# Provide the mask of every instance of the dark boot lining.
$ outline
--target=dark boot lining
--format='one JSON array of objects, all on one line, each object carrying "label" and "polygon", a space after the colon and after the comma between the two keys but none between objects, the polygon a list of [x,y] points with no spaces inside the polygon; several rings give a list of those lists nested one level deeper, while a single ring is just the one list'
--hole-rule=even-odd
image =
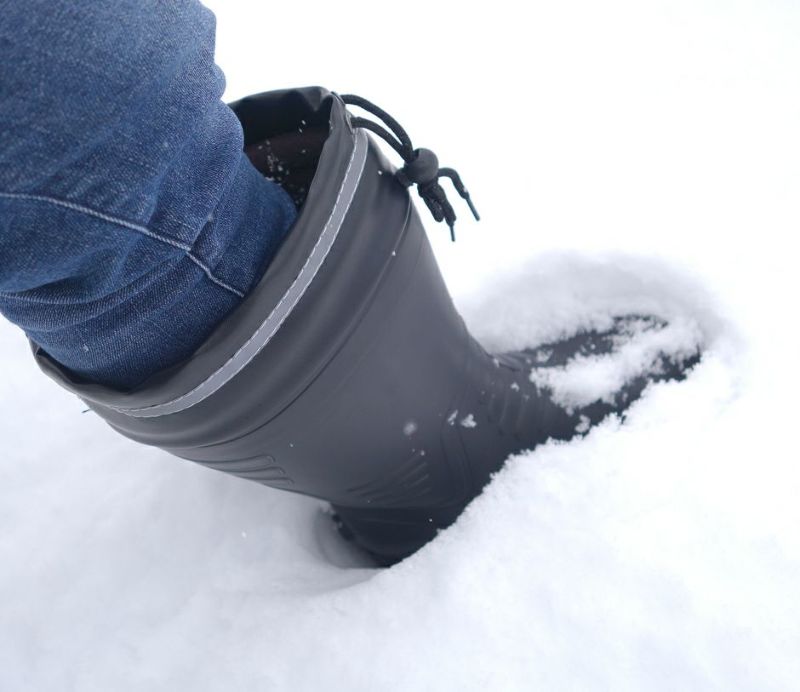
[{"label": "dark boot lining", "polygon": [[296,130],[277,134],[259,142],[246,145],[244,150],[251,162],[264,176],[280,185],[290,196],[298,210],[303,204],[307,196],[309,187],[313,179],[322,148],[328,136],[328,127],[304,127],[301,121]]}]

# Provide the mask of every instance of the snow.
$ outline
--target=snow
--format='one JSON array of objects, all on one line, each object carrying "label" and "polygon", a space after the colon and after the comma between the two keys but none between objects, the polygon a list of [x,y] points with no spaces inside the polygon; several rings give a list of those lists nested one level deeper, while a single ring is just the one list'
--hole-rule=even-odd
[{"label": "snow", "polygon": [[[610,354],[578,357],[563,367],[536,367],[532,364],[530,379],[539,386],[553,391],[555,400],[566,408],[586,405],[598,400],[611,400],[614,393],[635,376],[652,370],[661,353],[668,353],[678,360],[690,357],[705,345],[712,345],[724,335],[721,319],[707,290],[663,264],[619,255],[590,259],[576,254],[571,256],[549,256],[530,263],[485,288],[483,293],[464,306],[464,315],[473,331],[487,347],[497,350],[519,349],[537,343],[546,343],[581,330],[596,329],[601,331],[612,327],[614,316],[649,315],[666,321],[665,326],[655,326],[639,318],[627,321],[623,342]],[[491,319],[493,306],[502,305],[507,319]],[[532,359],[539,364],[546,362],[547,349],[541,349]],[[532,295],[540,296],[533,305],[528,298]]]},{"label": "snow", "polygon": [[408,421],[403,427],[403,432],[405,436],[411,436],[417,431],[418,427],[416,421]]},{"label": "snow", "polygon": [[476,422],[473,414],[469,412],[469,414],[462,418],[460,422],[460,425],[465,428],[474,428],[477,426],[477,422]]},{"label": "snow", "polygon": [[[22,336],[5,322],[0,327],[3,374],[0,431],[5,447],[0,475],[0,690],[403,690],[658,689],[795,690],[800,676],[800,458],[796,434],[800,332],[796,320],[800,169],[799,8],[786,2],[642,1],[528,3],[525,22],[511,3],[470,6],[410,2],[385,17],[373,3],[268,6],[218,1],[219,57],[229,79],[229,97],[290,84],[320,83],[370,98],[399,119],[417,145],[434,148],[443,164],[458,168],[484,219],[477,225],[457,198],[457,244],[433,222],[427,224],[446,279],[468,324],[489,348],[519,348],[588,327],[603,327],[616,313],[654,313],[670,321],[665,343],[678,349],[702,342],[705,356],[685,382],[653,385],[622,424],[613,418],[570,443],[549,444],[513,458],[455,525],[410,559],[388,570],[370,569],[339,541],[318,502],[215,473],[120,438],[35,369]],[[647,361],[656,345],[646,340],[612,364],[587,360],[578,374],[554,374],[565,401],[596,395]],[[413,36],[413,45],[437,45],[435,80],[429,50],[403,50],[394,36]],[[297,31],[270,31],[279,10],[281,24]]]},{"label": "snow", "polygon": [[580,434],[584,434],[589,431],[591,426],[591,422],[589,418],[585,415],[581,415],[578,424],[576,428],[576,432]]}]

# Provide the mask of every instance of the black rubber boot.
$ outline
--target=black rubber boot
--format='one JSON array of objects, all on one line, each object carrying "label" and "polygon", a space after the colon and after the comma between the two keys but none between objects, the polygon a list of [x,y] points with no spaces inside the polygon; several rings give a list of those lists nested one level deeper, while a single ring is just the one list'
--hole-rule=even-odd
[{"label": "black rubber boot", "polygon": [[[447,291],[406,186],[416,183],[431,212],[452,225],[453,213],[431,173],[406,165],[399,177],[366,134],[364,120],[351,117],[340,97],[318,88],[258,94],[233,105],[244,127],[247,147],[308,128],[323,148],[305,179],[294,180],[296,198],[304,200],[297,222],[259,284],[239,307],[186,363],[156,376],[134,391],[124,393],[77,381],[36,348],[35,355],[44,371],[80,397],[122,435],[210,467],[274,487],[321,498],[332,504],[344,532],[383,564],[390,564],[414,552],[452,522],[511,454],[554,438],[569,439],[613,411],[621,411],[652,379],[679,377],[686,364],[663,359],[651,372],[630,382],[610,400],[575,409],[556,404],[547,390],[536,386],[529,377],[531,368],[553,367],[577,354],[613,349],[615,336],[631,320],[650,319],[625,315],[606,333],[590,333],[526,352],[491,356],[470,336]],[[466,193],[448,168],[432,174],[449,176]]]}]

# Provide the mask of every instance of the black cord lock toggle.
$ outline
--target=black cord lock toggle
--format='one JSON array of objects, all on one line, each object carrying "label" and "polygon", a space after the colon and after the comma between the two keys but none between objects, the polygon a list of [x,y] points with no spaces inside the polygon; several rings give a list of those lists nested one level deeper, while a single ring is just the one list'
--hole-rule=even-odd
[{"label": "black cord lock toggle", "polygon": [[397,172],[398,179],[408,188],[412,183],[423,186],[437,180],[439,176],[439,164],[438,159],[434,152],[428,149],[422,148],[414,150],[414,158],[406,162],[402,169]]},{"label": "black cord lock toggle", "polygon": [[431,150],[423,148],[414,149],[407,134],[397,121],[384,111],[365,99],[354,95],[341,95],[344,103],[362,108],[384,122],[390,129],[391,133],[379,124],[365,118],[351,117],[351,125],[369,130],[378,135],[388,143],[404,160],[404,166],[396,172],[396,179],[407,188],[416,185],[418,193],[437,222],[445,221],[450,229],[451,240],[455,241],[454,228],[456,215],[439,181],[443,176],[449,178],[457,192],[467,203],[475,219],[480,221],[480,217],[458,173],[453,168],[440,168],[437,156]]}]

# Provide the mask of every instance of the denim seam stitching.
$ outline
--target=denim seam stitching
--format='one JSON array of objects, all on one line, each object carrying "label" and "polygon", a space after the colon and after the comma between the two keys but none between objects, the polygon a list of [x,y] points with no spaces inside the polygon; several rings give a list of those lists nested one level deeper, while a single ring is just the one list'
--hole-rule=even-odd
[{"label": "denim seam stitching", "polygon": [[[228,176],[222,188],[218,199],[206,220],[206,221],[196,233],[195,239],[195,243],[208,239],[203,233],[209,225],[215,224],[220,208],[223,204],[229,191],[233,186],[236,180],[238,173],[238,169],[233,169]],[[244,300],[246,293],[221,282],[207,272],[207,276],[214,282],[219,284]],[[194,229],[179,219],[175,218],[168,214],[173,222],[195,234]],[[196,263],[205,271],[203,265],[190,253],[189,258]],[[225,253],[224,249],[221,256],[216,258],[217,264],[221,261]],[[242,158],[245,153],[241,153]]]},{"label": "denim seam stitching", "polygon": [[226,290],[244,299],[244,293],[226,283],[214,275],[210,268],[199,259],[193,255],[191,246],[179,242],[158,234],[143,226],[70,202],[46,196],[23,193],[0,192],[0,197],[43,202],[66,208],[137,232],[148,237],[186,252],[188,258],[202,270],[209,280]]}]

